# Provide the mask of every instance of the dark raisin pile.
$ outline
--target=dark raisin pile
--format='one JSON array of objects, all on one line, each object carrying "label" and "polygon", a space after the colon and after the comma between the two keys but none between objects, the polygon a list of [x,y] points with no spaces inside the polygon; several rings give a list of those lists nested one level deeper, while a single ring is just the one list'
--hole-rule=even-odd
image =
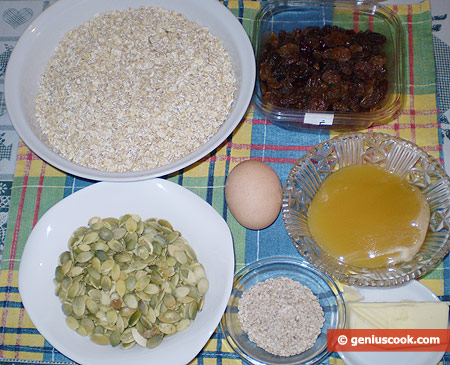
[{"label": "dark raisin pile", "polygon": [[357,32],[334,26],[326,26],[322,28],[316,27],[308,27],[304,29],[296,29],[292,32],[280,31],[278,35],[272,34],[269,41],[263,49],[259,70],[261,92],[265,101],[273,105],[287,108],[314,111],[343,111],[358,112],[371,111],[377,108],[386,96],[388,84],[387,80],[386,57],[382,51],[387,38],[383,35],[369,30]]}]

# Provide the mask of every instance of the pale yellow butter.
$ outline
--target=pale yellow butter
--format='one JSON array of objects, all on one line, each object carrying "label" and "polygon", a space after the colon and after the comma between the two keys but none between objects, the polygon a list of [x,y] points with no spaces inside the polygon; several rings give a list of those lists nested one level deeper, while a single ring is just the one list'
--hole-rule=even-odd
[{"label": "pale yellow butter", "polygon": [[347,316],[346,327],[353,329],[448,329],[449,306],[449,302],[395,302],[391,303],[383,302],[347,302]]}]

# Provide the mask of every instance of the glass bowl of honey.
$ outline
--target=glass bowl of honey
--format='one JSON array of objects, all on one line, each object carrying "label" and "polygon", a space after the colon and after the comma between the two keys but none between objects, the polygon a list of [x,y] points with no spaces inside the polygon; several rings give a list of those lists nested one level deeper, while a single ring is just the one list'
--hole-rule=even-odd
[{"label": "glass bowl of honey", "polygon": [[450,202],[450,180],[438,161],[412,142],[386,134],[372,133],[345,133],[317,145],[294,164],[284,186],[283,195],[282,217],[289,236],[302,256],[320,270],[334,279],[350,285],[380,287],[400,285],[417,278],[434,269],[450,250],[450,216],[448,207]]}]

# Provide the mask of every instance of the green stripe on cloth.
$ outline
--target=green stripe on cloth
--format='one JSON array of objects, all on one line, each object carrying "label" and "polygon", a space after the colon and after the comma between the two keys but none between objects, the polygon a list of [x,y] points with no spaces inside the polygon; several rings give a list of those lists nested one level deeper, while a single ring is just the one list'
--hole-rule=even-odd
[{"label": "green stripe on cloth", "polygon": [[[329,133],[303,133],[283,130],[273,125],[251,106],[239,126],[215,151],[200,161],[165,178],[187,188],[209,203],[227,222],[232,233],[235,251],[236,272],[248,263],[265,256],[285,254],[294,256],[298,254],[284,229],[280,216],[271,227],[261,231],[249,231],[239,225],[229,211],[224,198],[224,185],[229,172],[237,163],[250,157],[264,161],[273,166],[283,184],[293,163],[315,144],[329,138]],[[17,277],[21,256],[32,227],[43,214],[64,197],[87,186],[93,182],[61,173],[41,161],[22,144],[19,149],[16,173],[13,183],[5,247],[0,276],[0,360],[12,362],[21,360],[44,364],[57,363],[68,364],[73,362],[53,348],[35,329],[23,308],[18,291]],[[392,122],[372,130],[387,132],[410,139],[427,149],[434,157],[439,157],[438,129],[434,77],[434,64],[431,37],[431,16],[429,2],[425,2],[420,6],[394,6],[402,21],[406,34],[405,39],[406,73],[411,86],[406,90],[407,102],[401,116]],[[244,364],[225,342],[222,332],[218,328],[192,364]],[[254,19],[259,6],[258,1],[224,1],[252,39]],[[443,292],[444,271],[450,268],[449,258],[436,269],[427,275],[423,281],[439,295],[450,294]],[[378,23],[350,17],[347,21],[357,21],[357,27],[363,29],[365,24],[377,31]],[[343,364],[335,354],[323,363]]]}]

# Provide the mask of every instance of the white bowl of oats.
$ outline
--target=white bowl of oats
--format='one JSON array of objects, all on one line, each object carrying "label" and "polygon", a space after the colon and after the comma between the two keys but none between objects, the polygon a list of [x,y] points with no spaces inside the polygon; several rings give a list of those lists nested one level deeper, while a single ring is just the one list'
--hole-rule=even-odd
[{"label": "white bowl of oats", "polygon": [[199,160],[221,144],[240,122],[248,107],[253,93],[255,78],[255,65],[253,49],[245,30],[237,19],[224,5],[215,0],[59,0],[40,15],[20,38],[10,58],[5,77],[5,95],[8,112],[15,129],[28,147],[41,158],[53,166],[73,175],[95,180],[114,181],[134,181],[167,175],[186,167]]}]

